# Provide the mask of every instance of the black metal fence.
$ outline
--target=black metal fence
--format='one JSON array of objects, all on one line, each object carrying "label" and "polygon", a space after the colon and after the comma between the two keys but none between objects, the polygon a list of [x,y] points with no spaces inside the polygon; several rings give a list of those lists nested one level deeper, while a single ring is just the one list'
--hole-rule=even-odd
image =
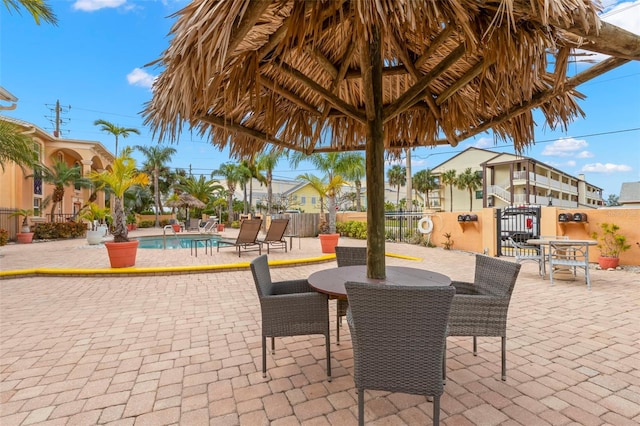
[{"label": "black metal fence", "polygon": [[4,229],[8,231],[8,236],[9,240],[14,241],[16,240],[16,233],[20,230],[21,224],[21,218],[17,216],[10,217],[10,215],[16,211],[16,209],[0,208],[0,229]]},{"label": "black metal fence", "polygon": [[496,249],[497,256],[512,255],[512,250],[509,238],[517,242],[523,243],[532,238],[540,237],[540,227],[541,207],[523,206],[525,207],[510,207],[503,209],[495,209],[496,214],[497,250]]},{"label": "black metal fence", "polygon": [[418,223],[424,216],[423,211],[401,211],[387,212],[385,214],[385,239],[388,241],[405,242],[409,242],[417,236],[418,232]]}]

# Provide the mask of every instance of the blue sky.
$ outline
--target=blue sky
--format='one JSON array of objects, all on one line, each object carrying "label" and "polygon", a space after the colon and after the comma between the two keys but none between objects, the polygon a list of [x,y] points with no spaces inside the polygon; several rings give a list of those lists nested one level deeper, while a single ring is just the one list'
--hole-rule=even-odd
[{"label": "blue sky", "polygon": [[[93,123],[97,119],[105,119],[121,126],[138,128],[142,133],[120,141],[118,146],[155,144],[139,113],[152,95],[150,85],[161,70],[145,65],[157,59],[169,43],[169,31],[175,19],[169,16],[186,5],[185,0],[49,0],[59,19],[58,27],[45,24],[37,26],[28,14],[9,13],[0,4],[0,84],[19,99],[17,110],[3,112],[9,116],[33,123],[46,130],[53,130],[54,105],[58,99],[63,109],[62,136],[75,139],[98,140],[113,152],[115,143],[112,135],[100,131]],[[604,196],[619,193],[622,182],[640,181],[640,62],[635,61],[579,86],[586,99],[579,102],[587,117],[573,122],[566,132],[550,130],[537,113],[536,143],[523,154],[575,175],[584,174],[588,182],[604,189]],[[201,138],[185,133],[176,147],[178,151],[170,166],[208,175],[230,158]],[[510,143],[494,146],[490,133],[460,143],[458,147],[418,148],[412,154],[412,172],[436,166],[469,146],[513,153]],[[623,2],[603,1],[605,20],[640,35],[640,0]],[[294,179],[298,174],[315,171],[304,163],[294,171],[283,160],[274,172],[277,178]],[[572,72],[581,72],[587,65],[573,63]]]}]

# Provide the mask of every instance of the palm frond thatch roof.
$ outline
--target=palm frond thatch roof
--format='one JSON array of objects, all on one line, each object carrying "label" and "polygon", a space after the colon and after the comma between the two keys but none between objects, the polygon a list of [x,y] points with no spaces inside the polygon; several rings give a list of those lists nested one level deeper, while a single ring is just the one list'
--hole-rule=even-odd
[{"label": "palm frond thatch roof", "polygon": [[[224,1],[196,0],[176,14],[177,20],[172,30],[173,39],[159,61],[164,70],[154,85],[154,97],[145,109],[146,121],[161,139],[175,139],[186,125],[220,148],[229,147],[232,153],[241,158],[263,150],[267,141],[281,148],[313,152],[364,149],[367,131],[367,92],[361,60],[375,28],[381,32],[382,94],[385,148],[389,151],[403,147],[456,143],[492,127],[497,138],[511,139],[518,150],[532,142],[535,130],[531,110],[539,107],[551,128],[562,126],[583,113],[576,101],[583,96],[574,89],[581,82],[640,56],[640,37],[598,20],[596,3],[589,0],[515,0],[489,1],[465,0],[411,1],[407,0],[363,1],[236,0]],[[582,75],[569,80],[566,71],[572,49],[578,47],[615,55]]]}]

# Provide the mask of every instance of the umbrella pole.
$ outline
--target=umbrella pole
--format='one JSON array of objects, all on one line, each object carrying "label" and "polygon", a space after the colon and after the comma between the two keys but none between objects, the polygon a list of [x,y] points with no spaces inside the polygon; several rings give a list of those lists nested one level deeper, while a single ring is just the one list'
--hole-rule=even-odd
[{"label": "umbrella pole", "polygon": [[378,28],[373,27],[369,29],[371,36],[367,43],[363,36],[361,49],[363,53],[361,65],[363,84],[366,100],[367,131],[366,152],[367,209],[367,276],[371,278],[382,279],[386,278],[385,249],[384,202],[384,139],[382,85],[382,58],[380,33]]}]

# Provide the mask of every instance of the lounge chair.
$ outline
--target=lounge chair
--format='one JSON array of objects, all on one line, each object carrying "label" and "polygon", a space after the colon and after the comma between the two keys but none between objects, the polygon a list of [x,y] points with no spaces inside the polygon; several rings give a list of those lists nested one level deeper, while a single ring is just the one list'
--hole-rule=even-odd
[{"label": "lounge chair", "polygon": [[189,219],[187,226],[187,231],[199,231],[200,227],[199,228],[200,220],[201,219]]},{"label": "lounge chair", "polygon": [[240,257],[242,248],[246,251],[250,250],[249,247],[257,246],[260,255],[262,246],[257,239],[261,226],[263,220],[256,220],[245,219],[241,223],[238,236],[235,240],[231,239],[225,239],[223,238],[215,240],[218,253],[221,246],[222,248],[232,246],[236,248],[238,252],[238,256]]},{"label": "lounge chair", "polygon": [[217,233],[218,221],[217,217],[214,217],[216,216],[208,218],[208,219],[204,226],[200,228],[200,233]]},{"label": "lounge chair", "polygon": [[288,226],[289,221],[288,217],[284,219],[272,219],[270,226],[264,239],[258,241],[262,244],[266,244],[267,248],[267,253],[269,253],[270,247],[274,246],[274,249],[280,249],[284,248],[285,252],[287,252],[287,244],[284,238],[284,234]]}]

